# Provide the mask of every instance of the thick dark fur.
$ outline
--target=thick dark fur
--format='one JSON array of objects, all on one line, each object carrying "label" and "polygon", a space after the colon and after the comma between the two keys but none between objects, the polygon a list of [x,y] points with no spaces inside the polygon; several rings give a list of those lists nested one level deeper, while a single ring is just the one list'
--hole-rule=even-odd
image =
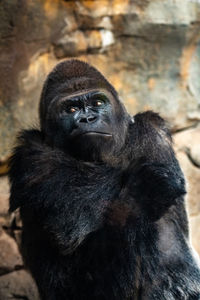
[{"label": "thick dark fur", "polygon": [[[163,119],[153,112],[147,112],[136,115],[132,124],[130,116],[125,112],[121,117],[127,118],[128,126],[123,147],[120,152],[115,154],[111,162],[86,162],[78,160],[61,150],[46,143],[42,120],[42,130],[27,130],[22,132],[11,160],[10,180],[11,184],[10,212],[20,207],[23,224],[22,251],[25,262],[35,278],[42,299],[49,300],[147,300],[200,300],[200,271],[191,249],[188,234],[188,225],[184,202],[185,186],[184,178],[172,148],[170,134]],[[45,118],[47,101],[41,111],[41,119]],[[42,104],[46,101],[44,97],[46,86],[43,91]],[[118,106],[122,105],[116,100]],[[124,108],[119,108],[123,113]]]}]

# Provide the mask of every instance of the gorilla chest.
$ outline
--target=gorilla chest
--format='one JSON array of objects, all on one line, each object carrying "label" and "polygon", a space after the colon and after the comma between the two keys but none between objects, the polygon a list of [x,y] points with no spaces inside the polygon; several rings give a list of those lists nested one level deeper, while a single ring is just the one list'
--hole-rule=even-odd
[{"label": "gorilla chest", "polygon": [[92,210],[95,215],[98,214],[103,218],[105,224],[113,226],[117,226],[124,227],[129,219],[133,221],[138,213],[138,208],[133,198],[129,192],[126,186],[123,182],[123,178],[121,173],[110,169],[106,169],[99,173],[97,172],[96,174],[83,176],[77,180],[73,186],[70,186],[70,194],[80,202],[84,202],[84,204],[88,210]]}]

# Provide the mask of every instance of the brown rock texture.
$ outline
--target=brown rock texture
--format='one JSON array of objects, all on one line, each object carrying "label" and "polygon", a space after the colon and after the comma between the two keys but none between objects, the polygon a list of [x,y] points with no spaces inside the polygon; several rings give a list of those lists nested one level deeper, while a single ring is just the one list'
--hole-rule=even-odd
[{"label": "brown rock texture", "polygon": [[200,255],[200,183],[200,164],[199,166],[200,151],[199,147],[200,143],[200,127],[199,125],[195,127],[197,128],[193,128],[174,134],[174,140],[175,148],[177,153],[177,157],[179,160],[183,171],[186,177],[187,181],[187,189],[188,193],[187,198],[187,205],[190,218],[191,240],[194,247]]},{"label": "brown rock texture", "polygon": [[10,237],[10,236],[3,232],[2,232],[0,236],[0,250],[1,248],[0,257],[0,275],[2,275],[10,272],[14,270],[19,269],[21,268],[23,264],[22,261],[21,256],[18,249],[17,245],[14,240],[14,239]]},{"label": "brown rock texture", "polygon": [[4,177],[0,177],[0,300],[16,299],[39,300],[38,292],[34,282],[30,274],[25,270],[19,249],[20,245],[21,225],[22,226],[19,216],[19,212],[14,213],[10,215],[8,212],[9,204],[9,188],[8,179],[5,175]]},{"label": "brown rock texture", "polygon": [[[53,66],[64,59],[75,57],[82,59],[96,66],[111,82],[117,90],[128,111],[132,114],[149,109],[159,112],[162,116],[168,120],[172,128],[177,155],[187,179],[188,190],[187,203],[190,219],[192,243],[200,255],[200,124],[200,0],[103,0],[99,1],[37,0],[10,1],[2,0],[0,7],[0,175],[7,173],[7,161],[11,153],[11,149],[15,142],[16,133],[22,128],[38,125],[38,106],[41,89],[46,76]],[[0,300],[15,299],[38,299],[36,288],[29,274],[24,270],[17,246],[20,242],[21,224],[18,215],[8,215],[8,201],[9,193],[8,180],[6,176],[0,176]]]},{"label": "brown rock texture", "polygon": [[16,271],[5,275],[0,277],[0,299],[2,300],[15,299],[18,299],[39,300],[39,297],[36,286],[28,272],[24,270],[19,270],[21,271]]}]

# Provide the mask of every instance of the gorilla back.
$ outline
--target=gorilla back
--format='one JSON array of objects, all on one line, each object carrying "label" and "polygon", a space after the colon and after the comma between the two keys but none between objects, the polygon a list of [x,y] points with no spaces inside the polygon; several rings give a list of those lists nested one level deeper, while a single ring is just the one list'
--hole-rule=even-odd
[{"label": "gorilla back", "polygon": [[59,63],[47,78],[42,92],[40,104],[40,129],[26,130],[21,133],[18,139],[18,146],[14,149],[10,164],[10,179],[11,185],[10,212],[19,207],[23,224],[22,247],[23,257],[37,284],[42,300],[84,300],[88,299],[103,300],[196,300],[200,299],[200,273],[199,264],[193,253],[188,236],[188,224],[184,201],[185,189],[184,177],[174,154],[170,133],[164,121],[158,114],[151,112],[140,113],[132,118],[126,111],[119,99],[116,91],[100,72],[86,63],[76,60],[71,60]]}]

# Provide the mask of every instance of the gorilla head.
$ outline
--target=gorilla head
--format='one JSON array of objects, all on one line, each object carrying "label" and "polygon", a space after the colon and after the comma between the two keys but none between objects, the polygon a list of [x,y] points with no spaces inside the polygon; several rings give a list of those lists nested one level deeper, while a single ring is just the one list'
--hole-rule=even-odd
[{"label": "gorilla head", "polygon": [[50,144],[63,150],[68,152],[73,156],[86,161],[101,161],[111,157],[116,157],[124,144],[128,125],[130,118],[124,107],[120,102],[116,91],[100,72],[86,63],[78,60],[71,60],[59,63],[49,75],[45,83],[41,97],[40,108],[40,115],[41,129]]}]

